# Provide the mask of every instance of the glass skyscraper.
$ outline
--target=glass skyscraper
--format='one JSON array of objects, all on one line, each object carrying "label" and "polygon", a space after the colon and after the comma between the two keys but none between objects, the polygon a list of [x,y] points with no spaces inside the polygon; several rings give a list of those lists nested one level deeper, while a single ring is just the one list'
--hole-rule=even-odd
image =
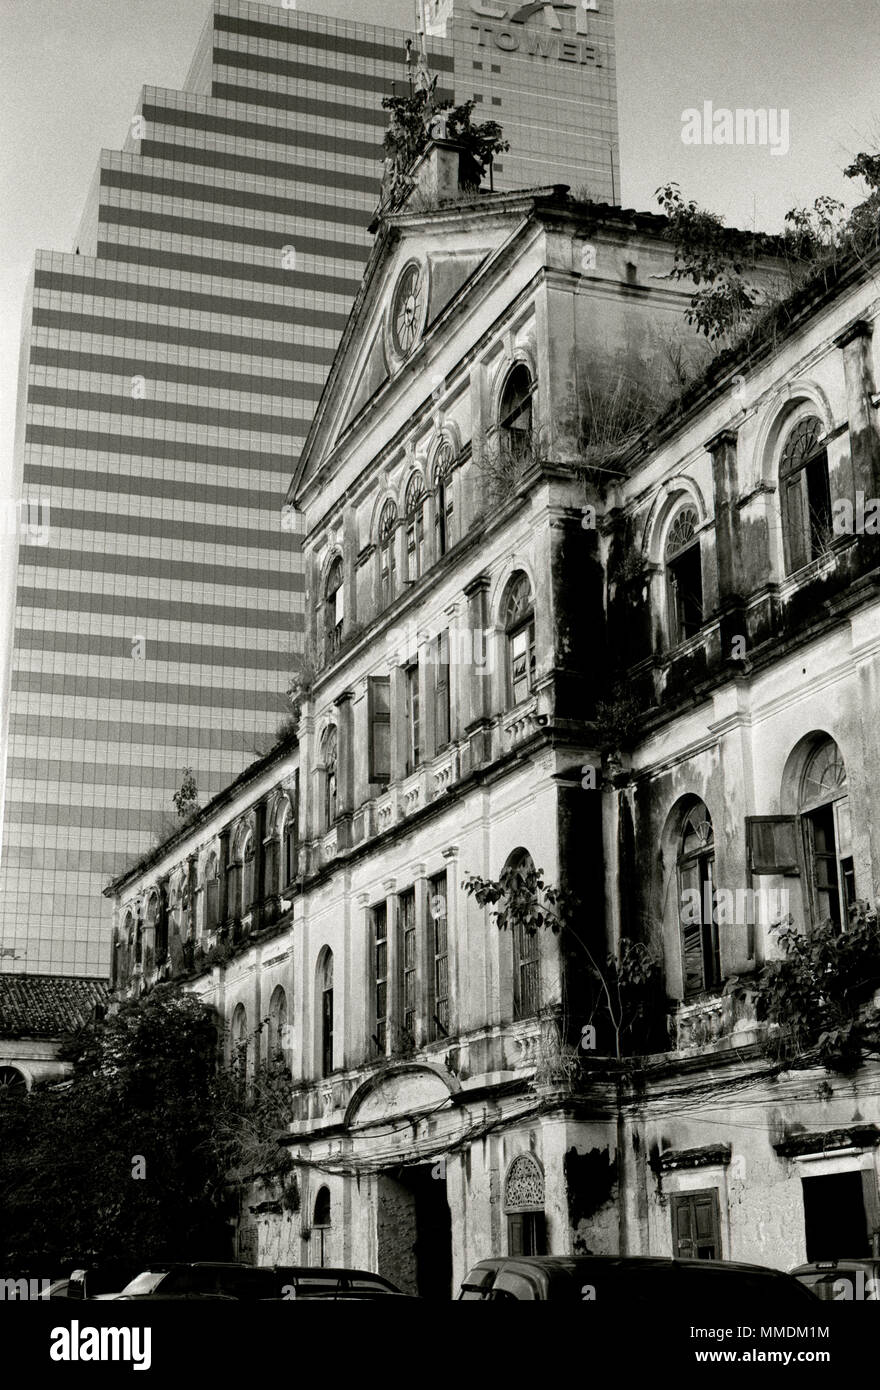
[{"label": "glass skyscraper", "polygon": [[[288,708],[285,693],[302,625],[303,584],[296,537],[282,528],[281,502],[366,261],[381,172],[382,96],[405,90],[404,33],[288,9],[216,0],[183,91],[145,88],[123,152],[103,152],[73,253],[38,252],[25,319],[16,459],[24,519],[17,566],[0,893],[0,970],[107,973],[107,919],[100,888],[160,832],[185,766],[192,767],[202,803],[271,744]],[[496,189],[561,181],[606,199],[616,192],[616,107],[611,0],[594,13],[581,7],[428,0],[422,14],[429,60],[442,94],[479,98],[475,117],[498,119],[512,147],[493,170]]]}]

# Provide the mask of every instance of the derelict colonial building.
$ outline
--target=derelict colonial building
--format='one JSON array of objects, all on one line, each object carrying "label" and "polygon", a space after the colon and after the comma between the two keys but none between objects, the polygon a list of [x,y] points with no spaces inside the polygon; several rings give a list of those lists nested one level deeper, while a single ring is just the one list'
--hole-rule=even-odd
[{"label": "derelict colonial building", "polygon": [[[874,290],[866,268],[844,267],[772,340],[719,364],[620,456],[620,421],[671,394],[670,364],[687,341],[687,288],[666,278],[673,259],[662,219],[571,201],[564,188],[460,196],[455,148],[439,141],[424,155],[411,203],[380,223],[374,250],[289,493],[302,521],[310,665],[300,677],[298,734],[248,771],[172,840],[115,883],[114,984],[131,993],[175,973],[218,1008],[251,1073],[280,1058],[291,1071],[295,1117],[283,1139],[297,1167],[292,1192],[257,1191],[239,1228],[239,1253],[263,1261],[371,1266],[410,1290],[446,1296],[474,1259],[509,1250],[706,1254],[788,1266],[828,1237],[820,1179],[847,1193],[850,1229],[867,1242],[877,1214],[877,1076],[830,1082],[822,1072],[783,1073],[763,1056],[748,983],[774,948],[769,919],[743,909],[756,886],[804,927],[872,894],[880,858],[875,785],[880,650],[874,537],[832,534],[833,506],[840,497],[880,496]],[[490,879],[534,865],[581,904],[564,932],[502,930],[464,885],[470,874]],[[663,988],[646,1028],[615,1030],[632,1056],[624,1063],[594,975],[628,941],[660,963]],[[731,920],[689,919],[681,903],[730,892]]]}]

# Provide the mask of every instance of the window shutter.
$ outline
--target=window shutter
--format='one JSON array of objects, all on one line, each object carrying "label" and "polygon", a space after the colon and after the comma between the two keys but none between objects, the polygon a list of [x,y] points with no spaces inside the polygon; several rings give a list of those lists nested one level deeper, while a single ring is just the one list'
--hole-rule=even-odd
[{"label": "window shutter", "polygon": [[789,555],[789,572],[794,572],[808,563],[810,556],[808,548],[808,524],[805,515],[805,480],[802,472],[799,472],[785,482],[785,509]]},{"label": "window shutter", "polygon": [[507,1218],[508,1226],[508,1255],[524,1255],[523,1224],[523,1213],[509,1214]]},{"label": "window shutter", "polygon": [[370,677],[368,689],[369,709],[369,774],[371,782],[386,784],[390,781],[390,754],[391,750],[390,729],[390,677]]},{"label": "window shutter", "polygon": [[674,1256],[678,1258],[721,1259],[719,1207],[717,1190],[712,1190],[672,1196],[672,1213]]},{"label": "window shutter", "polygon": [[701,992],[704,987],[703,954],[702,945],[702,924],[682,924],[682,953],[684,980],[684,992],[685,998]]},{"label": "window shutter", "polygon": [[450,697],[449,674],[449,634],[447,629],[437,637],[437,655],[435,697],[435,731],[437,748],[442,750],[450,741]]},{"label": "window shutter", "polygon": [[762,875],[780,874],[789,875],[800,875],[799,830],[797,816],[773,816],[761,817],[746,817],[746,828],[750,867],[753,874]]}]

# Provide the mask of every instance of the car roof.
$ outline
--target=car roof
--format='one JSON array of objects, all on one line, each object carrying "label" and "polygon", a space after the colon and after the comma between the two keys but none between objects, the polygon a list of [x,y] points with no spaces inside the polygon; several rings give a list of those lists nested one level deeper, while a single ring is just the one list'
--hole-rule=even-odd
[{"label": "car roof", "polygon": [[859,1257],[841,1257],[832,1259],[809,1262],[794,1267],[790,1272],[793,1276],[808,1273],[818,1273],[831,1272],[837,1269],[866,1269],[875,1270],[880,1268],[880,1256],[861,1256]]},{"label": "car roof", "polygon": [[311,1276],[327,1279],[345,1277],[354,1277],[374,1279],[388,1282],[385,1277],[375,1272],[345,1267],[279,1265],[273,1267],[277,1270],[283,1270],[288,1273],[300,1276]]},{"label": "car roof", "polygon": [[592,1268],[653,1268],[670,1269],[683,1268],[711,1269],[716,1272],[737,1272],[782,1275],[784,1271],[749,1263],[729,1261],[713,1261],[655,1256],[573,1255],[569,1256],[511,1256],[491,1257],[477,1262],[471,1266],[471,1272],[480,1269],[543,1269],[550,1273],[570,1273]]}]

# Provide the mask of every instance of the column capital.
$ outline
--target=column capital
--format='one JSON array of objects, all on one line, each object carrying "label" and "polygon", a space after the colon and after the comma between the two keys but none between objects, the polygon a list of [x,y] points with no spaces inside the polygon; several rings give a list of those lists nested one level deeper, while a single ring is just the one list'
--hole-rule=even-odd
[{"label": "column capital", "polygon": [[463,587],[463,592],[468,599],[479,593],[488,591],[491,583],[489,575],[484,572],[476,577]]},{"label": "column capital", "polygon": [[870,339],[873,334],[873,325],[868,319],[858,318],[850,323],[834,340],[834,344],[839,348],[844,348],[859,338]]},{"label": "column capital", "polygon": [[733,427],[728,425],[723,428],[705,442],[704,447],[708,452],[713,453],[717,452],[721,447],[736,446],[738,439],[738,430]]}]

